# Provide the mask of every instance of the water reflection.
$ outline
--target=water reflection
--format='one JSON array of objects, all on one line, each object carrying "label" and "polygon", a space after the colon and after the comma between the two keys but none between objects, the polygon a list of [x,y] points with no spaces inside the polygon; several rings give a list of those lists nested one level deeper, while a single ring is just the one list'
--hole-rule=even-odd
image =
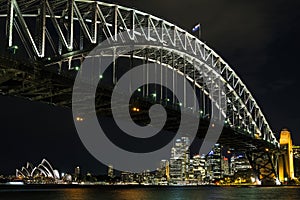
[{"label": "water reflection", "polygon": [[267,187],[255,188],[217,187],[151,187],[147,188],[113,187],[98,187],[96,188],[59,189],[7,189],[5,190],[0,188],[0,199],[3,200],[103,200],[101,199],[110,200],[151,200],[155,199],[168,200],[203,200],[212,199],[237,200],[241,199],[248,200],[254,200],[258,199],[265,200],[279,199],[286,200],[300,200],[300,187]]},{"label": "water reflection", "polygon": [[78,188],[76,189],[64,189],[60,191],[59,190],[60,195],[59,199],[64,200],[83,200],[87,198],[85,197],[88,197],[94,193],[89,189],[82,189]]}]

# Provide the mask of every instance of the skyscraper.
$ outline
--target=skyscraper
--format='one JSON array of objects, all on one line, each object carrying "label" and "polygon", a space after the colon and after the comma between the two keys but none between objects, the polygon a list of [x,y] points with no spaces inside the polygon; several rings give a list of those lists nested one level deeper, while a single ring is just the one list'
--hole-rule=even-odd
[{"label": "skyscraper", "polygon": [[74,171],[74,179],[75,181],[79,181],[80,177],[80,168],[81,167],[77,166]]},{"label": "skyscraper", "polygon": [[109,165],[108,168],[108,174],[107,172],[108,177],[113,178],[114,176],[113,166],[111,165]]},{"label": "skyscraper", "polygon": [[188,137],[183,137],[181,138],[176,140],[174,146],[171,150],[170,167],[170,177],[172,182],[175,183],[180,183],[185,180],[188,179],[189,174],[189,170],[190,154],[189,149],[190,141]]},{"label": "skyscraper", "polygon": [[221,147],[219,144],[215,144],[215,145],[210,153],[208,154],[207,159],[207,177],[209,181],[217,181],[223,178],[223,173],[221,163]]},{"label": "skyscraper", "polygon": [[229,160],[227,157],[223,156],[222,155],[221,163],[221,167],[223,171],[223,174],[227,176],[230,175]]},{"label": "skyscraper", "polygon": [[167,160],[161,160],[160,164],[161,176],[167,177],[166,178],[168,181],[170,178],[170,172],[169,161]]}]

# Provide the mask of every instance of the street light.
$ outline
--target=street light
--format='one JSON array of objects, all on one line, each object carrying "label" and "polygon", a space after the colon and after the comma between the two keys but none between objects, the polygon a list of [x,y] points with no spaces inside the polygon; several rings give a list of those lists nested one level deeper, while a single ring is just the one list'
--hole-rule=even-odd
[{"label": "street light", "polygon": [[79,66],[75,66],[75,70],[78,71],[80,70],[80,67]]}]

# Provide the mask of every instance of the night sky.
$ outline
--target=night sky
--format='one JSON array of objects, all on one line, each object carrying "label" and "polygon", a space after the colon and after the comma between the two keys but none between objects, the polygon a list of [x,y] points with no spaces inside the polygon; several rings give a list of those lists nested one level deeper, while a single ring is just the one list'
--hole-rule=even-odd
[{"label": "night sky", "polygon": [[[165,0],[135,0],[120,0],[118,1],[107,1],[134,8],[162,18],[173,23],[186,30],[190,31],[194,25],[200,22],[202,27],[202,40],[219,54],[237,73],[250,90],[260,106],[274,132],[278,134],[283,127],[287,127],[292,133],[294,143],[300,144],[300,119],[299,92],[300,84],[299,80],[300,68],[299,62],[300,30],[300,0],[254,0],[250,1],[234,0],[187,0],[183,1]],[[0,152],[0,174],[14,174],[16,168],[21,168],[28,160],[36,164],[45,157],[57,168],[62,172],[72,172],[78,164],[84,170],[97,174],[105,172],[106,168],[89,154],[82,145],[77,135],[73,122],[71,110],[25,100],[14,97],[0,96],[0,119],[1,129]]]}]

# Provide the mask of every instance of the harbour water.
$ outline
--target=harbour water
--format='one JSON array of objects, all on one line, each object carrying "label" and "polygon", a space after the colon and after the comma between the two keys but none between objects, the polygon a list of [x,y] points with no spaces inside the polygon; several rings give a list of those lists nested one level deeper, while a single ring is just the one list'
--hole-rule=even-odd
[{"label": "harbour water", "polygon": [[300,187],[243,187],[209,187],[211,186],[203,187],[112,187],[108,186],[108,187],[62,188],[41,188],[43,187],[35,188],[34,187],[28,188],[17,187],[11,188],[0,188],[0,199],[3,200],[157,200],[183,200],[187,199],[192,200],[221,199],[228,200],[240,200],[238,199],[247,200],[273,200],[277,199],[288,200],[300,200]]}]

